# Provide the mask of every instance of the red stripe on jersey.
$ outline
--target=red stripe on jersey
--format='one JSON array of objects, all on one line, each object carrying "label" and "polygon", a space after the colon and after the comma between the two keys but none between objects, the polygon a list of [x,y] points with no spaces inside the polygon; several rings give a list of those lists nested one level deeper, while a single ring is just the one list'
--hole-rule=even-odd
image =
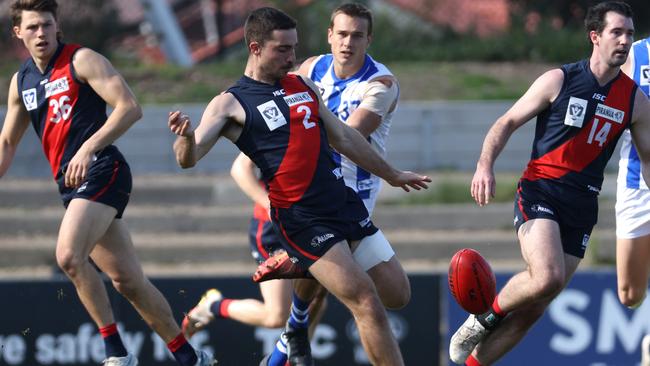
[{"label": "red stripe on jersey", "polygon": [[79,46],[75,45],[66,45],[58,57],[53,67],[48,83],[52,83],[63,80],[67,81],[68,90],[58,92],[60,89],[55,88],[56,92],[52,95],[48,97],[48,110],[44,124],[42,139],[42,144],[44,152],[50,164],[53,176],[56,178],[64,152],[66,147],[74,109],[78,99],[79,84],[74,79],[71,72],[72,56]]},{"label": "red stripe on jersey", "polygon": [[320,131],[321,125],[318,99],[314,92],[295,75],[289,75],[280,81],[287,98],[302,93],[308,93],[313,101],[297,103],[289,107],[290,111],[289,126],[290,132],[288,145],[284,156],[273,178],[269,183],[269,198],[274,207],[285,208],[300,200],[310,185],[317,167],[321,146]]},{"label": "red stripe on jersey", "polygon": [[[582,127],[578,134],[553,150],[542,156],[529,162],[522,178],[529,180],[544,179],[557,179],[573,171],[580,172],[597,158],[612,141],[617,141],[613,136],[619,136],[627,125],[630,119],[631,105],[631,94],[634,89],[634,82],[623,74],[613,83],[605,100],[605,105],[626,112],[622,123],[611,121],[604,117],[594,115],[588,123]],[[610,125],[606,140],[602,147],[596,138],[606,123]]]}]

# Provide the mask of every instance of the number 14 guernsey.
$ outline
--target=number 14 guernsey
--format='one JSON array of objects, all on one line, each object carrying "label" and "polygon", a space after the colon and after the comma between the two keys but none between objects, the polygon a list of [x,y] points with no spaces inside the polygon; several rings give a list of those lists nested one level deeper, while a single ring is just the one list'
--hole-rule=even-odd
[{"label": "number 14 guernsey", "polygon": [[531,158],[522,178],[530,181],[545,179],[556,181],[584,190],[598,193],[601,189],[605,167],[615,149],[618,140],[625,129],[629,127],[637,85],[621,71],[610,83],[600,86],[590,69],[588,59],[579,62],[562,66],[564,80],[562,88],[557,98],[548,108],[538,115],[535,136]]}]

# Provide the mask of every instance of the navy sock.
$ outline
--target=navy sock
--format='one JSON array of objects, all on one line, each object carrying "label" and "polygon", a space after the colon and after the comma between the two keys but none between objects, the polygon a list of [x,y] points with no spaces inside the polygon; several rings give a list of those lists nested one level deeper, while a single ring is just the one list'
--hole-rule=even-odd
[{"label": "navy sock", "polygon": [[187,341],[183,334],[181,333],[174,339],[167,344],[168,349],[171,351],[178,364],[182,366],[195,366],[198,360],[196,353],[194,349]]},{"label": "navy sock", "polygon": [[127,351],[122,342],[119,332],[115,323],[106,326],[99,329],[99,330],[104,342],[105,348],[106,358],[113,357],[123,357],[127,356]]}]

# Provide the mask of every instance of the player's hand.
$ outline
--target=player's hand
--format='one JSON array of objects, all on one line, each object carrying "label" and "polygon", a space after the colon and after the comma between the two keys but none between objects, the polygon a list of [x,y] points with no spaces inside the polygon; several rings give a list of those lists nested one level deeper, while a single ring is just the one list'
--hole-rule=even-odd
[{"label": "player's hand", "polygon": [[65,186],[69,188],[78,188],[86,179],[89,167],[96,158],[96,156],[91,152],[87,151],[81,147],[69,162],[66,168],[64,178]]},{"label": "player's hand", "polygon": [[481,206],[487,205],[495,195],[495,191],[496,181],[492,169],[479,166],[474,174],[471,185],[471,195],[478,205]]},{"label": "player's hand", "polygon": [[194,131],[192,130],[191,121],[187,115],[183,114],[179,111],[175,111],[173,112],[169,112],[168,125],[171,131],[175,134],[179,136],[187,137],[191,137],[194,135]]},{"label": "player's hand", "polygon": [[431,178],[427,176],[420,175],[416,173],[408,171],[399,171],[394,178],[387,182],[394,187],[401,187],[405,192],[410,192],[410,188],[417,190],[423,189],[427,189],[428,187],[427,183],[431,182]]}]

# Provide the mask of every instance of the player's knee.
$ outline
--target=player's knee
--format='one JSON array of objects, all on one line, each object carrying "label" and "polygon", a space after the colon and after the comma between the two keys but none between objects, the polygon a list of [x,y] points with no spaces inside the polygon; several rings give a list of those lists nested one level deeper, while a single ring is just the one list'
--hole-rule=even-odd
[{"label": "player's knee", "polygon": [[565,284],[565,277],[563,271],[559,270],[554,271],[550,270],[532,277],[536,284],[536,293],[538,298],[546,298],[555,296],[561,292]]},{"label": "player's knee", "polygon": [[410,302],[411,296],[411,290],[410,285],[407,284],[407,286],[400,287],[391,293],[390,296],[383,296],[381,300],[383,304],[387,309],[394,310],[398,310],[404,308]]},{"label": "player's knee", "polygon": [[111,278],[114,288],[123,296],[128,299],[135,297],[141,287],[141,285],[137,279],[126,274],[117,274]]},{"label": "player's knee", "polygon": [[267,311],[267,315],[264,321],[264,327],[269,328],[279,328],[284,326],[289,316],[289,309],[270,309]]},{"label": "player's knee", "polygon": [[60,249],[56,251],[56,257],[57,263],[60,269],[70,277],[74,277],[80,272],[81,266],[87,262],[87,258],[83,258],[74,252],[75,251],[69,250]]},{"label": "player's knee", "polygon": [[627,307],[632,309],[636,308],[640,306],[644,300],[646,296],[646,291],[645,287],[641,289],[637,289],[631,286],[623,286],[619,289],[618,294],[620,302]]}]

